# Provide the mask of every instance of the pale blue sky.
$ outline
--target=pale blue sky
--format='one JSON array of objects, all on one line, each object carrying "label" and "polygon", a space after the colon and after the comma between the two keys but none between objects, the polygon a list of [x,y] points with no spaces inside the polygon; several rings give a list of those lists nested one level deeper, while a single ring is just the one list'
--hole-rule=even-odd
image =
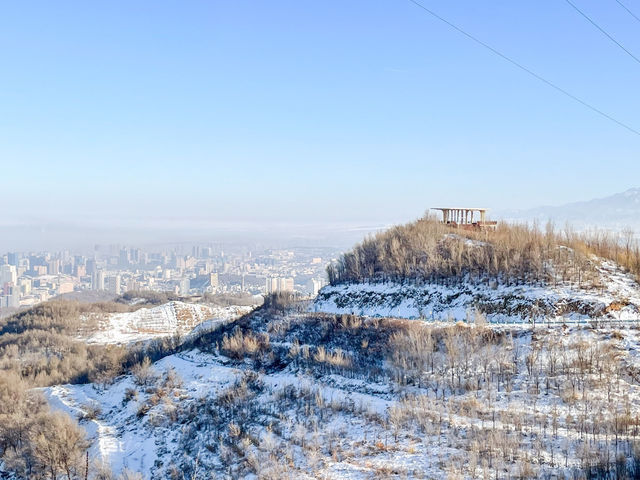
[{"label": "pale blue sky", "polygon": [[[519,208],[605,196],[640,184],[639,138],[557,93],[438,22],[407,1],[277,1],[219,1],[3,2],[0,14],[0,117],[1,203],[10,216],[54,220],[183,217],[215,221],[346,222],[384,222],[409,220],[431,206],[450,203]],[[640,67],[561,0],[523,1],[461,1],[423,0],[427,6],[547,78],[635,128],[640,130]],[[613,0],[574,0],[582,8],[630,50],[640,56],[640,25]],[[640,14],[638,0],[625,0],[628,7]]]}]

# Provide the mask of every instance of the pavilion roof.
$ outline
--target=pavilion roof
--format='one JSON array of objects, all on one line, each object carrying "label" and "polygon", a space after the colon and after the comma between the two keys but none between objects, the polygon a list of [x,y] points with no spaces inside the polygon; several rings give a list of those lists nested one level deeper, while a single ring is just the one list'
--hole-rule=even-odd
[{"label": "pavilion roof", "polygon": [[489,209],[485,208],[464,207],[433,207],[430,209],[437,210],[458,210],[477,211],[486,211]]}]

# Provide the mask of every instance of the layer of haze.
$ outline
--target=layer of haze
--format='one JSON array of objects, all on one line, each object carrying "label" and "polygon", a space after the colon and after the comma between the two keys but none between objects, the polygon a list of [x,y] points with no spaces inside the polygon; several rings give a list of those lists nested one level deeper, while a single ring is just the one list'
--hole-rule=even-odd
[{"label": "layer of haze", "polygon": [[[7,248],[32,248],[33,225],[46,244],[47,231],[58,231],[57,241],[95,241],[106,232],[137,232],[142,239],[163,230],[178,240],[181,231],[203,236],[220,229],[270,231],[274,223],[286,229],[380,225],[407,220],[438,204],[470,204],[495,208],[524,208],[603,196],[635,186],[640,173],[639,138],[519,71],[406,1],[234,1],[6,2],[0,16],[0,139],[2,227]],[[424,4],[569,91],[638,129],[640,66],[562,1],[492,2],[424,0]],[[640,55],[639,23],[614,1],[580,0],[579,5],[630,50]]]}]

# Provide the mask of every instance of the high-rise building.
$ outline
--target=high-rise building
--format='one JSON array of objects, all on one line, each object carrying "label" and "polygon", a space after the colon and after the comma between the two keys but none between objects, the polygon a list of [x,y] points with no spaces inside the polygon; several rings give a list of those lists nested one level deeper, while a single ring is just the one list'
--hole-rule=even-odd
[{"label": "high-rise building", "polygon": [[214,291],[219,288],[219,279],[218,274],[219,273],[215,272],[210,274],[210,286],[213,292]]},{"label": "high-rise building", "polygon": [[281,292],[293,292],[294,290],[294,279],[289,277],[290,278],[279,278],[278,287],[278,291]]},{"label": "high-rise building", "polygon": [[129,252],[127,248],[122,248],[119,253],[119,265],[122,267],[128,267],[130,264],[130,259]]},{"label": "high-rise building", "polygon": [[9,252],[7,255],[7,263],[10,265],[16,266],[17,267],[21,258],[21,254],[14,252]]},{"label": "high-rise building", "polygon": [[17,269],[15,265],[2,265],[0,268],[0,286],[1,286],[7,283],[14,285],[18,284],[17,283]]},{"label": "high-rise building", "polygon": [[20,298],[19,289],[15,286],[9,288],[5,295],[0,296],[0,307],[18,308],[20,305]]},{"label": "high-rise building", "polygon": [[127,288],[126,286],[127,291],[136,291],[140,289],[140,287],[138,283],[135,279],[131,278],[126,282]]},{"label": "high-rise building", "polygon": [[274,277],[266,279],[265,290],[267,294],[279,292],[294,292],[294,278]]},{"label": "high-rise building", "polygon": [[29,259],[27,258],[21,258],[18,260],[17,273],[18,277],[20,277],[24,275],[30,268],[29,263]]},{"label": "high-rise building", "polygon": [[189,294],[190,286],[190,279],[188,278],[182,278],[179,283],[179,293],[182,295],[187,295]]},{"label": "high-rise building", "polygon": [[271,278],[266,278],[265,287],[265,293],[267,294],[276,293],[278,289],[278,279],[277,277],[273,277]]},{"label": "high-rise building", "polygon": [[100,270],[99,270],[94,273],[93,280],[93,289],[102,291],[105,290],[105,275],[104,271]]},{"label": "high-rise building", "polygon": [[90,275],[94,275],[97,269],[96,264],[96,260],[94,259],[88,259],[86,263],[86,274]]},{"label": "high-rise building", "polygon": [[44,265],[34,265],[31,270],[35,276],[39,276],[48,274],[47,273],[48,267]]},{"label": "high-rise building", "polygon": [[186,261],[184,257],[180,256],[175,256],[173,264],[176,269],[180,271],[181,271],[185,270],[186,266]]},{"label": "high-rise building", "polygon": [[83,265],[76,265],[75,270],[75,274],[78,278],[79,279],[84,276],[86,275],[86,267]]},{"label": "high-rise building", "polygon": [[117,274],[107,277],[108,289],[111,292],[117,295],[121,295],[121,278],[120,274]]},{"label": "high-rise building", "polygon": [[313,296],[316,296],[323,285],[321,280],[320,280],[314,278],[310,278],[306,283],[306,289],[309,294]]},{"label": "high-rise building", "polygon": [[29,278],[20,278],[18,282],[19,288],[20,290],[20,294],[25,296],[30,294],[31,293],[32,285],[32,280]]},{"label": "high-rise building", "polygon": [[50,259],[48,263],[48,268],[47,273],[50,275],[56,275],[60,273],[60,260],[58,259]]}]

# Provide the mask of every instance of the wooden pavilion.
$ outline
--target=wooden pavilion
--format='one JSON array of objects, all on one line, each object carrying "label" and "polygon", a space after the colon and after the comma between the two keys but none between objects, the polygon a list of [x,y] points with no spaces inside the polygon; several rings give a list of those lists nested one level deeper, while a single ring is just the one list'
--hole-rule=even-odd
[{"label": "wooden pavilion", "polygon": [[487,208],[455,207],[438,207],[431,210],[440,210],[442,214],[442,223],[450,226],[456,228],[484,230],[488,229],[492,230],[497,227],[497,221],[487,221],[486,216]]}]

